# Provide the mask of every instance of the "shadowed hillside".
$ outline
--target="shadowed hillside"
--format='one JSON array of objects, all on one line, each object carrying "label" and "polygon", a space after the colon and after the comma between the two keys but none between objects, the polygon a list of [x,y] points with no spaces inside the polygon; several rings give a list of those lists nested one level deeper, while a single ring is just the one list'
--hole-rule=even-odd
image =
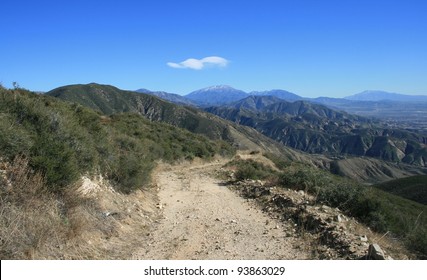
[{"label": "shadowed hillside", "polygon": [[422,204],[427,205],[427,175],[420,175],[418,176],[413,176],[389,181],[379,184],[375,185],[375,187],[384,191]]},{"label": "shadowed hillside", "polygon": [[206,108],[206,111],[239,124],[252,127],[267,136],[286,146],[310,153],[325,154],[331,156],[343,156],[347,155],[358,156],[367,156],[395,163],[400,162],[423,167],[427,165],[427,136],[410,130],[390,128],[383,124],[366,118],[334,110],[322,105],[314,104],[304,101],[288,102],[279,100],[273,97],[264,97],[252,96],[226,106]]}]

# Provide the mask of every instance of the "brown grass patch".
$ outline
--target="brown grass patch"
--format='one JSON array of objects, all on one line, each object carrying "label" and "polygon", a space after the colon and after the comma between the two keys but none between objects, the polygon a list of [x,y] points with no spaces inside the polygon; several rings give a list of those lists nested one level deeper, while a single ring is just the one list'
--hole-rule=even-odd
[{"label": "brown grass patch", "polygon": [[73,185],[69,186],[61,193],[52,194],[48,190],[41,174],[32,172],[25,157],[16,157],[14,161],[10,163],[0,160],[0,259],[130,259],[136,246],[143,246],[143,239],[147,232],[152,217],[157,214],[155,206],[155,197],[154,192],[143,192],[139,190],[129,195],[118,193],[101,176],[94,178],[84,177]]},{"label": "brown grass patch", "polygon": [[60,246],[60,240],[63,239],[66,228],[62,223],[56,199],[46,191],[43,177],[38,173],[34,173],[28,166],[28,160],[24,157],[17,157],[10,165],[6,165],[7,168],[0,179],[0,259],[31,259],[40,257],[39,252],[53,249]]}]

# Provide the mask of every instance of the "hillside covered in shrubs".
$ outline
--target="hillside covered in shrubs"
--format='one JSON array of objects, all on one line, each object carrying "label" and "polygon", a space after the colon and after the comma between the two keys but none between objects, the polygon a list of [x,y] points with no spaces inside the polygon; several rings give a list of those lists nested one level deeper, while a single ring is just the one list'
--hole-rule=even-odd
[{"label": "hillside covered in shrubs", "polygon": [[43,175],[50,190],[59,191],[66,186],[84,174],[100,173],[115,183],[120,190],[128,192],[149,182],[150,173],[157,160],[171,162],[182,159],[203,158],[209,158],[217,154],[225,155],[232,154],[234,150],[224,141],[211,141],[205,137],[164,123],[154,122],[134,113],[121,113],[108,116],[83,106],[20,89],[9,90],[0,88],[0,156],[7,161],[11,161],[17,156],[28,158],[30,166],[35,172],[39,172]]}]

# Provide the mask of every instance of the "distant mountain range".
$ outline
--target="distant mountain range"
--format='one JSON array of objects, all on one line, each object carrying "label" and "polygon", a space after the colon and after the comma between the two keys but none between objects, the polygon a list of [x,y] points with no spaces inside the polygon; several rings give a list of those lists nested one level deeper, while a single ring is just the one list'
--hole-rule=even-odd
[{"label": "distant mountain range", "polygon": [[307,98],[288,91],[278,89],[266,91],[258,91],[246,92],[228,86],[222,85],[209,87],[192,92],[184,96],[171,93],[161,92],[154,92],[144,89],[137,90],[140,92],[148,93],[177,104],[190,106],[201,107],[224,106],[243,99],[250,96],[272,96],[285,101],[293,102],[302,100],[325,105],[334,110],[341,110],[353,114],[369,117],[373,117],[389,121],[407,122],[405,127],[427,130],[427,96],[417,95],[407,95],[382,91],[366,91],[350,96],[343,98],[333,98],[327,97]]},{"label": "distant mountain range", "polygon": [[152,91],[145,89],[138,89],[137,92],[145,93],[155,95],[161,98],[174,102],[180,102],[184,104],[191,104],[201,106],[212,106],[228,104],[229,103],[240,100],[249,96],[273,96],[288,101],[294,101],[303,100],[312,101],[320,103],[350,104],[354,101],[362,101],[371,102],[386,101],[409,102],[427,102],[427,95],[409,95],[376,90],[368,90],[349,96],[342,98],[319,97],[315,98],[311,98],[303,97],[288,91],[280,89],[276,89],[264,91],[256,91],[246,92],[227,85],[217,85],[194,91],[186,95],[181,95],[159,91]]},{"label": "distant mountain range", "polygon": [[344,98],[348,100],[359,101],[383,101],[385,100],[390,101],[409,102],[426,101],[427,103],[427,96],[419,95],[408,95],[396,93],[392,93],[384,91],[372,90],[369,90],[350,96]]},{"label": "distant mountain range", "polygon": [[273,96],[279,98],[283,100],[290,101],[295,101],[304,99],[304,98],[291,92],[283,90],[277,89],[273,89],[275,90],[261,91],[255,91],[249,92],[249,95],[258,96]]},{"label": "distant mountain range", "polygon": [[209,87],[194,91],[184,96],[188,99],[194,102],[200,106],[224,105],[244,98],[249,94],[241,90],[238,90],[226,85],[215,86]]},{"label": "distant mountain range", "polygon": [[147,89],[139,89],[135,92],[142,93],[143,93],[156,96],[164,100],[166,100],[175,103],[175,104],[193,106],[197,106],[197,104],[189,99],[183,96],[177,94],[164,92],[165,91],[151,91]]},{"label": "distant mountain range", "polygon": [[188,94],[183,96],[171,93],[167,93],[162,91],[152,91],[145,89],[139,89],[135,92],[150,94],[175,103],[185,105],[189,105],[202,107],[224,105],[240,100],[249,96],[273,96],[288,101],[294,101],[307,99],[293,93],[280,89],[265,91],[253,91],[248,93],[244,91],[236,89],[230,86],[224,85],[216,85],[218,86],[213,86],[194,91]]}]

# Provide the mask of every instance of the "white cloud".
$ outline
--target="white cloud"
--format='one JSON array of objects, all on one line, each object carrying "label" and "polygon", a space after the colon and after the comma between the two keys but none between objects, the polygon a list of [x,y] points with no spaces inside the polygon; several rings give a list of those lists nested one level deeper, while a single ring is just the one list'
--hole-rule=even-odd
[{"label": "white cloud", "polygon": [[190,58],[186,60],[179,63],[169,62],[166,64],[170,67],[175,68],[188,69],[199,70],[203,69],[207,67],[225,67],[228,65],[229,61],[226,59],[221,57],[215,56],[209,56],[211,57],[207,57],[200,59],[198,59]]}]

